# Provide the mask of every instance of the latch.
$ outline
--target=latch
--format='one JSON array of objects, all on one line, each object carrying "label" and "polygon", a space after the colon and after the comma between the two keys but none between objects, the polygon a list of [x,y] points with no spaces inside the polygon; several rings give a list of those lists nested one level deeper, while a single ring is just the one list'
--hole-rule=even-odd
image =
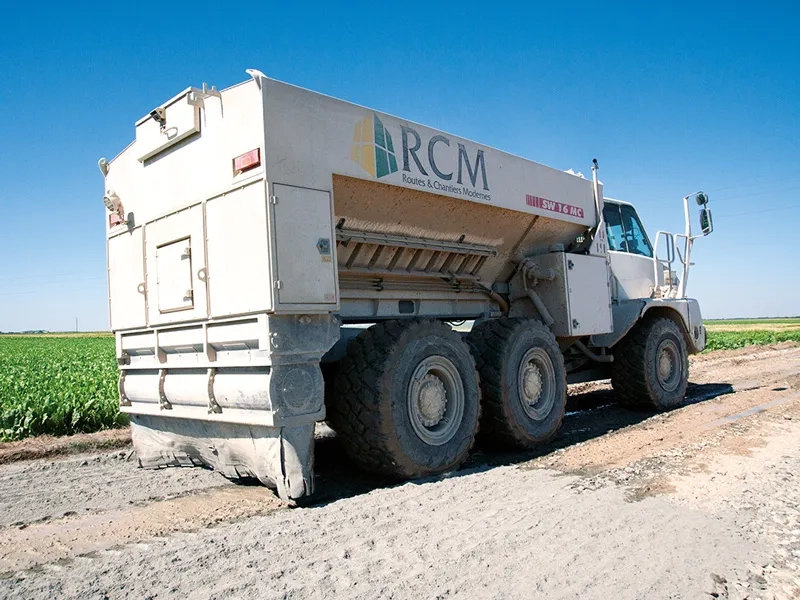
[{"label": "latch", "polygon": [[317,242],[316,246],[320,254],[326,255],[330,254],[331,248],[331,242],[329,238],[319,238],[318,242]]}]

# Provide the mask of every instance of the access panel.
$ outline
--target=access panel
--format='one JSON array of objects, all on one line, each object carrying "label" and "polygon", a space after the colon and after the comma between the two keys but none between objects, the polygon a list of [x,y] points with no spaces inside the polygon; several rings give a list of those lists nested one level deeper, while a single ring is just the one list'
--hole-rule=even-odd
[{"label": "access panel", "polygon": [[540,268],[553,270],[555,277],[551,280],[542,279],[534,289],[544,303],[554,320],[551,328],[556,337],[579,337],[607,333],[613,330],[609,278],[609,271],[605,257],[555,252],[534,257],[535,261]]},{"label": "access panel", "polygon": [[147,326],[145,295],[143,229],[139,227],[111,237],[108,241],[108,269],[111,325],[113,331]]},{"label": "access panel", "polygon": [[608,266],[605,257],[578,255],[564,255],[566,259],[570,321],[570,336],[580,336],[607,333],[613,330]]},{"label": "access panel", "polygon": [[337,301],[332,219],[330,193],[326,191],[315,190],[279,184],[275,184],[272,204],[275,239],[274,247],[276,252],[277,274],[275,285],[279,304],[284,305],[335,305]]},{"label": "access panel", "polygon": [[158,309],[163,313],[180,310],[192,309],[194,305],[194,292],[192,284],[192,274],[191,237],[171,242],[158,247],[156,251]]},{"label": "access panel", "polygon": [[145,242],[146,288],[149,322],[150,326],[191,320],[208,317],[206,288],[207,274],[204,246],[204,222],[202,205],[194,205],[145,225]]}]

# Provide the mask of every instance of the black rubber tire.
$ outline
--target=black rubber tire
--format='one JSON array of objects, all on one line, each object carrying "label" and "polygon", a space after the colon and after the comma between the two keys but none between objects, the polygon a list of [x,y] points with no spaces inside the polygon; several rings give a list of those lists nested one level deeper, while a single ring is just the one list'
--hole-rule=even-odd
[{"label": "black rubber tire", "polygon": [[[687,347],[681,327],[669,318],[659,317],[643,320],[635,326],[614,349],[614,361],[612,365],[612,385],[620,403],[631,409],[663,411],[676,407],[683,401],[687,389],[689,368]],[[675,372],[676,386],[665,386],[659,378],[659,347],[668,340],[678,352],[674,362],[679,371]]]},{"label": "black rubber tire", "polygon": [[[480,420],[480,388],[474,362],[467,345],[446,323],[430,320],[398,320],[379,323],[359,334],[348,346],[346,355],[340,363],[328,409],[328,423],[336,433],[349,457],[364,470],[404,479],[437,474],[452,470],[464,461],[473,445]],[[428,356],[444,356],[456,367],[464,392],[463,416],[452,438],[440,445],[430,445],[415,433],[409,414],[408,389],[417,366]]]},{"label": "black rubber tire", "polygon": [[[467,338],[477,365],[480,378],[483,406],[479,438],[482,443],[495,449],[524,450],[547,442],[555,437],[562,423],[566,407],[566,371],[562,354],[553,333],[543,324],[537,320],[525,318],[501,318],[483,322],[474,327]],[[552,380],[553,404],[541,419],[536,420],[526,413],[520,396],[519,371],[523,358],[534,346],[543,350],[553,366]]]}]

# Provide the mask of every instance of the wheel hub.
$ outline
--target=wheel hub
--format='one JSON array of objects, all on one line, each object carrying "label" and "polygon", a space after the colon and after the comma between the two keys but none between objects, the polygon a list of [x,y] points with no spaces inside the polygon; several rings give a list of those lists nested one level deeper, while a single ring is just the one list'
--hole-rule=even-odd
[{"label": "wheel hub", "polygon": [[434,446],[445,444],[455,436],[462,422],[465,408],[465,391],[459,372],[452,360],[440,355],[432,355],[423,359],[415,369],[410,381],[407,396],[407,407],[410,423],[417,437],[426,444]]},{"label": "wheel hub", "polygon": [[527,351],[519,364],[517,385],[519,401],[528,417],[535,421],[540,421],[548,417],[554,405],[556,392],[555,371],[551,360],[543,348],[535,347]]},{"label": "wheel hub", "polygon": [[537,366],[529,363],[524,369],[522,376],[523,384],[523,392],[524,400],[531,406],[535,405],[538,401],[541,395],[543,385],[541,373]]},{"label": "wheel hub", "polygon": [[669,391],[673,391],[679,386],[681,379],[680,352],[676,343],[670,339],[665,339],[658,346],[656,358],[656,372],[659,383],[664,390]]},{"label": "wheel hub", "polygon": [[668,379],[672,371],[673,367],[673,362],[671,357],[668,352],[662,352],[659,358],[659,372],[662,379]]},{"label": "wheel hub", "polygon": [[428,374],[423,377],[418,389],[416,402],[420,415],[420,420],[424,426],[429,428],[434,426],[441,422],[446,410],[447,398],[445,386],[439,378],[432,374]]}]

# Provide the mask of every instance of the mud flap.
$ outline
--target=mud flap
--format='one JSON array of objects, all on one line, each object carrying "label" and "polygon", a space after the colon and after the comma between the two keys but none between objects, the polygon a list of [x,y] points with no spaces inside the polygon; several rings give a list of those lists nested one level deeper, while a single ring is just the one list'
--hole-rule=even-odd
[{"label": "mud flap", "polygon": [[231,479],[250,477],[256,478],[266,486],[277,489],[278,495],[286,502],[313,494],[313,461],[314,423],[288,427],[274,427],[141,415],[131,415],[132,440],[140,465],[145,468],[160,468],[174,466],[208,466]]}]

